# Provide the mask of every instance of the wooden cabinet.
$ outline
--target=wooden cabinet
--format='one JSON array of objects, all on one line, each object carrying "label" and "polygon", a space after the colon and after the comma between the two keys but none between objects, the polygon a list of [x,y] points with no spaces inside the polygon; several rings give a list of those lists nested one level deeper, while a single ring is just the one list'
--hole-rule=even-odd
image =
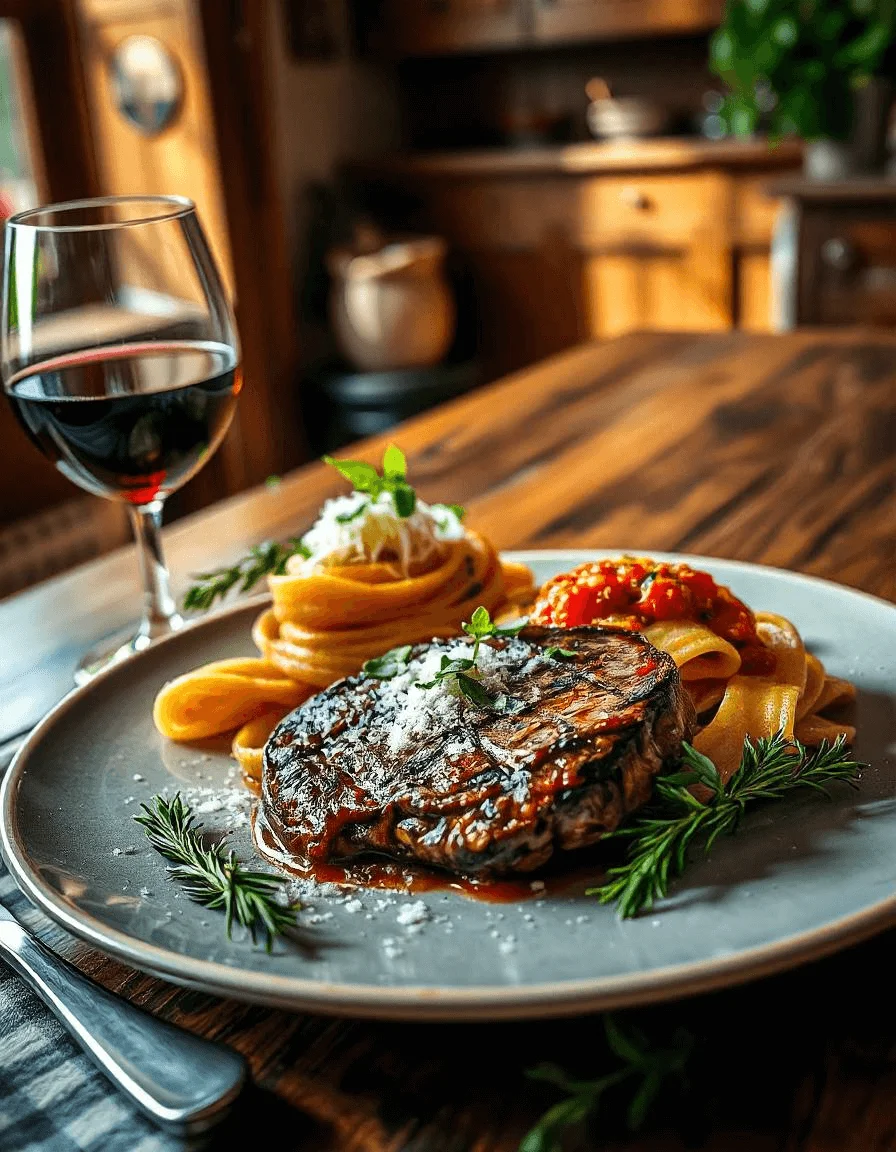
[{"label": "wooden cabinet", "polygon": [[780,190],[791,202],[791,212],[776,241],[780,282],[776,286],[776,295],[788,303],[781,326],[864,324],[889,327],[896,325],[896,185],[890,180],[865,179],[829,185],[796,181],[781,186]]},{"label": "wooden cabinet", "polygon": [[798,150],[770,154],[756,147],[749,165],[743,152],[714,153],[711,146],[677,147],[675,167],[663,167],[670,146],[645,144],[631,147],[631,169],[620,171],[620,151],[597,145],[558,151],[554,170],[541,158],[537,170],[509,154],[495,154],[493,170],[484,170],[485,160],[476,157],[411,160],[400,172],[401,187],[416,189],[429,226],[445,235],[471,272],[481,355],[490,376],[513,370],[587,338],[605,338],[636,330],[719,331],[741,326],[754,330],[771,329],[769,250],[778,206],[765,192],[775,170],[801,162]]},{"label": "wooden cabinet", "polygon": [[539,44],[549,44],[606,38],[649,36],[658,34],[691,33],[712,28],[719,23],[724,10],[724,0],[533,0],[533,39]]},{"label": "wooden cabinet", "polygon": [[385,0],[380,30],[373,32],[373,44],[390,55],[405,56],[424,55],[518,47],[526,41],[529,27],[525,5],[519,0]]}]

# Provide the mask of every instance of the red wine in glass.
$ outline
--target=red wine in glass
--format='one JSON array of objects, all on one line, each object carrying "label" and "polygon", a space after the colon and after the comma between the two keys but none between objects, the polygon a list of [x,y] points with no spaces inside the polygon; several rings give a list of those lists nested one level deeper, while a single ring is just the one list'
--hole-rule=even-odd
[{"label": "red wine in glass", "polygon": [[12,408],[35,444],[67,476],[83,489],[126,504],[134,531],[143,592],[143,614],[136,631],[110,636],[84,655],[74,674],[79,684],[183,626],[163,556],[161,525],[165,499],[201,468],[226,434],[241,386],[239,341],[230,301],[192,201],[178,196],[113,196],[66,202],[17,213],[5,222],[2,292],[0,299],[0,377]]},{"label": "red wine in glass", "polygon": [[198,470],[226,433],[242,382],[233,347],[211,341],[158,341],[115,345],[58,356],[29,366],[8,382],[7,395],[21,423],[38,448],[73,482],[96,494],[144,505],[178,488]]}]

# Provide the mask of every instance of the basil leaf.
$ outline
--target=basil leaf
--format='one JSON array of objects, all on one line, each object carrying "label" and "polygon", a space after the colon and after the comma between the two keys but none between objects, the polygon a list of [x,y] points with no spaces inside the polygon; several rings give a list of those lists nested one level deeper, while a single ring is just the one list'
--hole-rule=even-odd
[{"label": "basil leaf", "polygon": [[491,708],[493,703],[492,699],[478,681],[459,672],[456,676],[457,684],[463,695],[480,708]]},{"label": "basil leaf", "polygon": [[394,444],[390,444],[385,450],[382,462],[383,478],[387,480],[404,480],[407,472],[406,458],[403,452]]},{"label": "basil leaf", "polygon": [[474,660],[467,658],[461,658],[449,660],[447,657],[442,657],[443,662],[438,676],[453,675],[460,672],[468,671],[475,667]]},{"label": "basil leaf", "polygon": [[411,644],[392,649],[380,656],[366,661],[362,667],[362,675],[382,679],[390,679],[406,669],[411,650]]},{"label": "basil leaf", "polygon": [[396,510],[401,518],[409,518],[413,513],[416,506],[416,491],[409,485],[402,480],[394,483],[392,490],[393,498]]},{"label": "basil leaf", "polygon": [[383,483],[381,478],[374,467],[366,462],[346,460],[337,460],[329,456],[323,456],[322,460],[335,468],[346,479],[350,482],[357,491],[369,493],[375,497],[383,488]]}]

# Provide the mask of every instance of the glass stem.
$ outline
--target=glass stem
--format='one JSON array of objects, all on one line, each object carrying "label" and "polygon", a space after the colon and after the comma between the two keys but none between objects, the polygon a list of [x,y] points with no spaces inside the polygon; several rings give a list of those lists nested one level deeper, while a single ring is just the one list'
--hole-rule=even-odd
[{"label": "glass stem", "polygon": [[157,500],[147,504],[129,508],[137,546],[137,553],[144,593],[144,611],[138,635],[149,642],[178,628],[184,623],[170,590],[169,577],[163,554],[161,537],[162,501]]}]

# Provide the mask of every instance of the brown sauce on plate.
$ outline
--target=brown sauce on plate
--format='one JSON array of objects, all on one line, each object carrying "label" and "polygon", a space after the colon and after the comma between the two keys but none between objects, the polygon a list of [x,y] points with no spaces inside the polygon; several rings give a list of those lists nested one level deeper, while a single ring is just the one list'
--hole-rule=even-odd
[{"label": "brown sauce on plate", "polygon": [[253,840],[260,856],[279,869],[298,878],[350,888],[398,891],[415,894],[438,891],[463,893],[467,897],[490,903],[515,903],[542,898],[547,895],[572,894],[602,883],[605,870],[605,852],[600,845],[570,853],[559,852],[543,867],[534,872],[512,877],[490,879],[439,872],[415,862],[368,857],[344,862],[302,863],[285,851],[265,820],[260,808],[256,806],[252,819]]}]

